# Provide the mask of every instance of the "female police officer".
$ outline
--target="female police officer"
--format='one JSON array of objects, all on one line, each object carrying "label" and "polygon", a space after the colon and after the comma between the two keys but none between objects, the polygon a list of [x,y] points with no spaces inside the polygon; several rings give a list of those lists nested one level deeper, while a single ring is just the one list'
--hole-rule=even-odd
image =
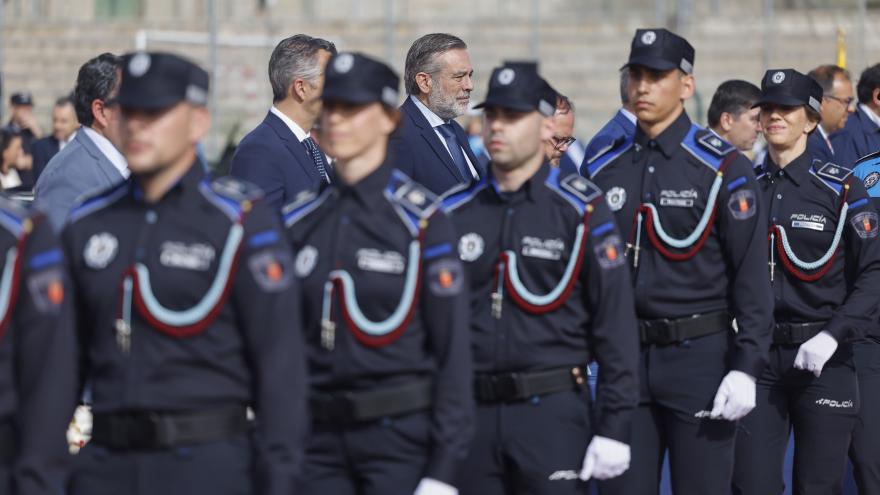
[{"label": "female police officer", "polygon": [[735,493],[781,493],[783,489],[782,466],[790,429],[794,430],[796,449],[793,481],[795,494],[839,493],[851,431],[858,409],[858,393],[848,337],[863,333],[876,318],[877,297],[874,289],[880,281],[880,245],[877,240],[878,217],[861,182],[852,177],[850,169],[813,159],[807,150],[808,135],[815,130],[819,119],[822,90],[816,82],[795,70],[768,70],[762,82],[760,119],[768,144],[768,154],[757,173],[768,215],[770,252],[769,274],[775,298],[775,327],[768,366],[757,380],[757,407],[744,421],[738,436],[734,488]]},{"label": "female police officer", "polygon": [[397,103],[399,79],[386,65],[360,54],[342,53],[329,60],[323,96],[322,142],[334,160],[336,183],[285,207],[285,224],[296,254],[295,269],[303,284],[303,317],[311,375],[313,435],[307,447],[303,494],[432,494],[457,493],[451,485],[467,451],[472,427],[471,373],[464,274],[453,248],[453,228],[447,217],[436,209],[434,194],[396,170],[386,160],[387,141],[398,121]]}]

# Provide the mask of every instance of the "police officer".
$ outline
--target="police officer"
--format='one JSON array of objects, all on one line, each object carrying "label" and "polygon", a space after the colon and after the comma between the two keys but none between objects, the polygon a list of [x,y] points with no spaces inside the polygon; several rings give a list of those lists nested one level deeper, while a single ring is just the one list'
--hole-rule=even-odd
[{"label": "police officer", "polygon": [[768,214],[770,263],[769,274],[775,298],[775,326],[768,366],[758,378],[757,408],[743,420],[743,428],[737,435],[734,493],[741,494],[783,492],[783,463],[790,430],[794,431],[795,447],[793,491],[800,494],[839,494],[852,430],[860,402],[849,336],[864,334],[878,318],[876,288],[880,283],[880,243],[877,238],[879,218],[861,182],[853,176],[850,170],[814,157],[807,149],[808,136],[817,129],[821,116],[822,87],[811,78],[792,69],[766,71],[758,105],[761,123],[768,145],[768,154],[756,172]]},{"label": "police officer", "polygon": [[[852,342],[853,358],[857,373],[860,400],[858,417],[853,430],[849,455],[853,465],[855,481],[862,493],[880,493],[880,449],[877,449],[877,439],[880,439],[880,422],[875,420],[880,414],[880,323],[871,327],[864,338],[856,339]],[[880,150],[859,160],[853,171],[853,175],[862,181],[876,209],[880,208]]]},{"label": "police officer", "polygon": [[[626,470],[630,459],[629,418],[637,400],[637,332],[621,237],[598,187],[576,174],[565,175],[547,161],[542,144],[554,133],[555,94],[540,91],[544,83],[533,66],[511,65],[494,69],[484,107],[486,122],[484,137],[492,157],[489,176],[470,186],[451,191],[444,200],[458,231],[457,254],[466,264],[471,285],[471,331],[474,353],[475,395],[478,402],[476,438],[461,478],[462,494],[536,494],[585,493],[583,480],[611,478]],[[595,357],[602,367],[599,393],[602,398],[593,422],[584,366]]]},{"label": "police officer", "polygon": [[77,380],[76,343],[69,283],[61,249],[51,227],[40,213],[30,211],[0,195],[0,247],[3,257],[0,279],[0,493],[15,495],[46,495],[62,493],[69,460],[65,432],[76,402]]},{"label": "police officer", "polygon": [[[264,205],[254,187],[231,179],[211,180],[197,159],[196,146],[209,129],[207,72],[188,61],[172,54],[139,52],[125,55],[119,97],[123,151],[133,177],[74,208],[62,236],[75,283],[86,378],[91,389],[94,420],[92,441],[79,454],[69,493],[76,494],[160,493],[165,494],[292,494],[306,428],[304,359],[298,322],[299,311],[290,252],[274,213]],[[256,420],[252,429],[246,407],[253,408]]]},{"label": "police officer", "polygon": [[[762,223],[755,179],[748,160],[722,139],[690,122],[682,103],[694,93],[694,48],[683,38],[664,29],[637,29],[628,61],[630,99],[639,122],[635,135],[588,163],[587,173],[603,190],[629,248],[641,342],[641,401],[632,421],[633,457],[631,469],[623,476],[606,484],[604,494],[655,494],[664,452],[668,447],[672,487],[676,494],[724,494],[730,489],[736,422],[755,406],[755,379],[765,366],[771,326],[772,302],[766,271],[765,227]],[[731,317],[735,318],[739,331],[732,332]]]},{"label": "police officer", "polygon": [[285,225],[296,255],[295,270],[303,285],[303,321],[309,357],[313,433],[307,448],[302,493],[309,495],[346,494],[380,495],[391,494],[445,495],[457,493],[454,484],[472,436],[473,409],[465,275],[454,251],[453,225],[437,207],[437,199],[429,190],[395,169],[386,158],[388,139],[401,117],[397,108],[399,77],[383,63],[358,53],[341,53],[329,60],[323,92],[322,143],[334,160],[337,181],[317,194],[308,194],[285,208]]}]

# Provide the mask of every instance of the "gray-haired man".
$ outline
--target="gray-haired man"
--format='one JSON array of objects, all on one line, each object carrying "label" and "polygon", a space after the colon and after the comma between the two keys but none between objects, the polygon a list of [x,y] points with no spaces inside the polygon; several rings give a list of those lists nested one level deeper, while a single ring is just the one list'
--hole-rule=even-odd
[{"label": "gray-haired man", "polygon": [[273,91],[273,105],[262,123],[242,139],[233,159],[231,175],[256,184],[264,191],[266,203],[277,210],[294,199],[299,192],[316,187],[319,183],[332,181],[332,173],[324,154],[309,134],[321,110],[320,96],[323,88],[325,66],[331,55],[337,53],[333,42],[300,34],[283,39],[275,48],[270,58],[268,72]]},{"label": "gray-haired man", "polygon": [[423,36],[414,42],[407,53],[404,80],[408,97],[401,107],[402,115],[400,127],[389,143],[389,155],[400,170],[439,195],[460,183],[466,183],[483,176],[482,166],[469,146],[467,136],[459,124],[453,119],[466,113],[474,85],[472,81],[473,71],[465,42],[453,35],[437,33]]}]

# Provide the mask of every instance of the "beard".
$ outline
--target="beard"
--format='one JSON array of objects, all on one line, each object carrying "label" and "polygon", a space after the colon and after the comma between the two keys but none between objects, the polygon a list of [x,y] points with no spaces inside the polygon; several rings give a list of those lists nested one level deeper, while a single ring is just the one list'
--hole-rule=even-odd
[{"label": "beard", "polygon": [[[443,120],[450,120],[462,115],[467,111],[468,101],[461,101],[456,98],[459,96],[464,97],[467,93],[461,95],[447,94],[443,93],[439,90],[433,91],[427,95],[428,107]],[[440,84],[437,80],[434,86],[439,88]]]}]

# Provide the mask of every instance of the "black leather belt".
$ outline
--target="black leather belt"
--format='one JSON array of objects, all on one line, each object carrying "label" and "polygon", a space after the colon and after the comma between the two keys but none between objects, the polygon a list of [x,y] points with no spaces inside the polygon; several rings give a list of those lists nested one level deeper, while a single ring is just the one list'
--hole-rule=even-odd
[{"label": "black leather belt", "polygon": [[495,374],[483,374],[475,376],[474,385],[475,398],[482,403],[499,403],[526,399],[530,397],[571,390],[584,384],[586,374],[582,367],[568,367],[536,372],[518,372]]},{"label": "black leather belt", "polygon": [[93,422],[92,441],[99,445],[118,450],[146,450],[213,442],[229,438],[246,432],[249,426],[246,409],[242,406],[231,407],[191,412],[132,412],[101,414],[95,414]]},{"label": "black leather belt", "polygon": [[797,323],[777,322],[775,326],[773,334],[773,344],[778,344],[782,345],[791,344],[800,344],[805,342],[819,333],[825,328],[827,322],[815,322]]},{"label": "black leather belt", "polygon": [[403,385],[384,387],[378,390],[351,392],[327,392],[313,391],[310,400],[312,417],[317,422],[343,425],[370,421],[386,417],[393,417],[428,409],[433,405],[433,382],[429,380],[420,380]]},{"label": "black leather belt", "polygon": [[17,452],[17,430],[13,425],[11,420],[0,423],[0,464],[9,465],[13,463]]},{"label": "black leather belt", "polygon": [[697,315],[690,317],[671,319],[639,320],[640,343],[647,345],[653,344],[664,345],[676,343],[717,333],[729,331],[731,327],[731,318],[727,312],[718,312],[702,315]]}]

